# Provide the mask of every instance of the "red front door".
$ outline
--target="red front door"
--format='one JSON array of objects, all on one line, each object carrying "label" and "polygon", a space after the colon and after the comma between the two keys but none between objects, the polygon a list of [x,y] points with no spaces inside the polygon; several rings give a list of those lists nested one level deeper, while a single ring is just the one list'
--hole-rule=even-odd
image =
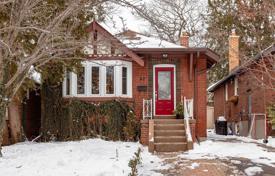
[{"label": "red front door", "polygon": [[155,115],[172,115],[174,110],[174,68],[172,67],[156,67],[155,70]]}]

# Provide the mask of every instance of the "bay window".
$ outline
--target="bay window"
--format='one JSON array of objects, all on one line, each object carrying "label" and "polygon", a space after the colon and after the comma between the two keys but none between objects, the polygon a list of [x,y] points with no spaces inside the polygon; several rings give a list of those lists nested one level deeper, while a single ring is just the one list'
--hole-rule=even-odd
[{"label": "bay window", "polygon": [[67,72],[64,79],[63,84],[63,96],[78,97],[132,97],[132,63],[127,61],[112,60],[104,61],[88,61],[82,62],[83,67],[77,73],[71,72]]}]

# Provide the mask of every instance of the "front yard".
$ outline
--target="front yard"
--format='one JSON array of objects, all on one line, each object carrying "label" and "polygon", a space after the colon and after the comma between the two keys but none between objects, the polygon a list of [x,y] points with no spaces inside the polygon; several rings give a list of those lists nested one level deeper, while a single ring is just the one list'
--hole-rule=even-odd
[{"label": "front yard", "polygon": [[144,152],[140,153],[143,160],[141,166],[139,166],[139,173],[146,175],[150,175],[153,171],[149,171],[153,168],[156,169],[161,168],[160,159],[156,156],[149,154],[147,148],[143,148],[140,144],[128,142],[114,142],[104,141],[100,139],[91,139],[89,140],[85,140],[78,142],[64,142],[42,143],[35,143],[27,142],[5,147],[3,149],[4,158],[0,158],[0,167],[1,175],[12,176],[12,175],[21,176],[56,176],[60,175],[69,176],[93,176],[97,175],[106,176],[113,175],[118,176],[127,175],[131,172],[131,168],[127,166],[129,161],[133,156],[140,146]]},{"label": "front yard", "polygon": [[199,144],[195,144],[194,149],[188,152],[152,155],[148,152],[148,148],[144,147],[137,143],[127,142],[116,142],[104,141],[100,139],[93,139],[74,142],[31,143],[31,142],[21,143],[3,148],[4,157],[0,159],[0,165],[1,175],[6,175],[27,176],[31,175],[40,176],[54,176],[58,175],[75,176],[91,176],[98,175],[102,176],[117,175],[128,175],[132,169],[128,166],[129,160],[133,158],[135,153],[139,147],[142,149],[141,156],[142,162],[138,167],[138,175],[201,175],[205,176],[210,175],[259,175],[268,174],[272,175],[275,171],[275,140],[271,139],[268,145],[262,144],[261,140],[258,141],[243,137],[215,135],[212,131],[209,131],[207,140]]}]

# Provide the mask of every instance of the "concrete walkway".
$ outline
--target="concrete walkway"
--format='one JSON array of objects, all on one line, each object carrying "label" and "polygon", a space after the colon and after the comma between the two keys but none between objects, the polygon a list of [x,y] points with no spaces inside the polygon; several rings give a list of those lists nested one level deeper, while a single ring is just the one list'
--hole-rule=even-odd
[{"label": "concrete walkway", "polygon": [[166,176],[183,176],[181,175],[188,176],[246,176],[245,169],[252,167],[261,167],[264,171],[254,176],[274,176],[275,168],[265,165],[260,164],[256,164],[247,159],[243,158],[239,158],[221,159],[209,160],[205,159],[195,160],[188,160],[181,157],[177,157],[178,153],[174,153],[172,154],[159,154],[160,158],[164,159],[165,164],[169,164],[171,166],[169,169],[161,170],[156,171]]}]

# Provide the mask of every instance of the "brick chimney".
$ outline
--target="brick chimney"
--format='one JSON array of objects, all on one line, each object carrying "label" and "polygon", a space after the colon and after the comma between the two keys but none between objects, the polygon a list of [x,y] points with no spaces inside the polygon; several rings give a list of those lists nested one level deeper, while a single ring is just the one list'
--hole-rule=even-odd
[{"label": "brick chimney", "polygon": [[233,28],[231,35],[229,37],[229,72],[230,72],[234,69],[238,67],[240,62],[239,53],[239,36],[235,34],[237,33],[235,31]]},{"label": "brick chimney", "polygon": [[189,36],[187,32],[183,32],[180,38],[180,45],[188,48],[189,46]]}]

